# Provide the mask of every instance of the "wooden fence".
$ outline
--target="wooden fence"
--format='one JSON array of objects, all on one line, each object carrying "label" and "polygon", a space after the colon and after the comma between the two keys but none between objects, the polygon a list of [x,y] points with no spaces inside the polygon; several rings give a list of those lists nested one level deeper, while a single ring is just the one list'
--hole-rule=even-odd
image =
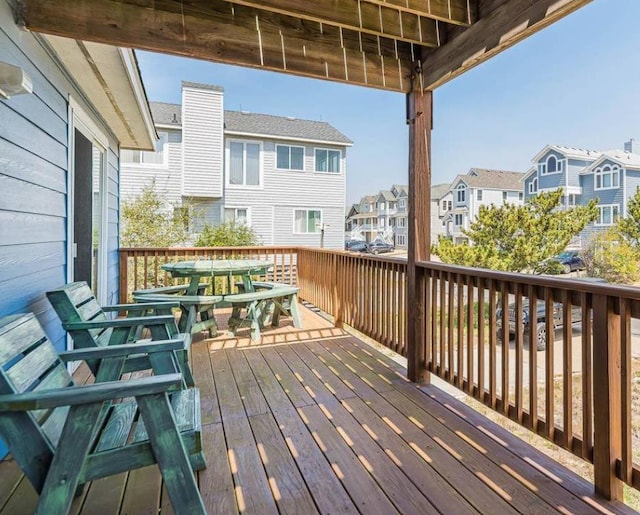
[{"label": "wooden fence", "polygon": [[[418,342],[425,357],[427,370],[523,426],[594,464],[596,490],[608,497],[621,497],[622,482],[640,489],[640,468],[637,464],[640,447],[634,439],[640,420],[633,420],[633,412],[640,412],[639,400],[632,401],[633,373],[640,375],[640,289],[577,280],[506,273],[452,266],[433,262],[417,263],[418,284],[425,285],[421,293],[425,309],[422,317],[424,341]],[[121,254],[121,299],[134,289],[170,280],[159,267],[160,263],[181,259],[231,257],[264,258],[274,262],[273,280],[299,285],[301,298],[333,316],[337,327],[345,323],[400,354],[407,356],[407,263],[403,260],[319,249],[286,247],[260,247],[256,248],[158,249],[122,249]],[[633,338],[635,320],[638,324],[638,337]]]}]

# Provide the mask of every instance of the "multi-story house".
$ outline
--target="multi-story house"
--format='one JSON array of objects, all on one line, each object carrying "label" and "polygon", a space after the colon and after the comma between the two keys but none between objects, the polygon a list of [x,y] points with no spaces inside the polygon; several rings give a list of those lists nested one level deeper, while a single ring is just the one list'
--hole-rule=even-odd
[{"label": "multi-story house", "polygon": [[224,90],[216,86],[182,82],[182,104],[150,103],[159,139],[155,152],[123,152],[121,192],[124,199],[138,195],[145,185],[154,179],[157,190],[169,204],[177,208],[190,204],[200,219],[214,225],[228,219],[250,225],[263,245],[302,245],[342,248],[346,181],[346,150],[353,142],[328,123],[293,118],[223,110]]},{"label": "multi-story house", "polygon": [[525,177],[524,184],[525,199],[529,199],[541,192],[563,189],[562,206],[566,208],[576,205],[585,205],[592,199],[598,199],[598,219],[588,226],[569,246],[582,247],[594,233],[606,229],[614,224],[618,217],[627,215],[628,199],[633,196],[640,185],[640,145],[632,139],[624,144],[624,150],[615,149],[601,152],[554,145],[547,145],[532,159],[534,166]]},{"label": "multi-story house", "polygon": [[453,182],[450,189],[452,196],[452,208],[445,216],[443,220],[445,227],[444,234],[459,243],[470,240],[463,232],[475,219],[482,205],[522,204],[524,202],[523,181],[525,174],[519,172],[473,168],[465,175],[459,175]]},{"label": "multi-story house", "polygon": [[351,206],[345,224],[348,231],[346,235],[346,239],[352,239],[363,240],[369,242],[374,240],[378,234],[378,222],[377,199],[377,195],[368,195],[361,198],[360,202]]},{"label": "multi-story house", "polygon": [[445,234],[445,229],[446,225],[444,219],[448,212],[452,210],[453,200],[453,195],[449,182],[431,186],[431,244],[437,243],[439,237]]},{"label": "multi-story house", "polygon": [[380,238],[386,241],[393,242],[394,231],[392,221],[397,212],[397,206],[398,200],[396,197],[395,193],[389,190],[381,190],[377,196],[376,201],[376,205],[378,229],[378,234]]}]

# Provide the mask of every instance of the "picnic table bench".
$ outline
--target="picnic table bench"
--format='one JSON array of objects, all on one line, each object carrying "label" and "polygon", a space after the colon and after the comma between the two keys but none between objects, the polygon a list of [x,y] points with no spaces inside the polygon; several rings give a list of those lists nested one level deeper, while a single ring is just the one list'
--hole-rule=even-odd
[{"label": "picnic table bench", "polygon": [[[181,347],[182,341],[158,342],[83,349],[57,353],[33,314],[11,315],[0,320],[0,436],[8,445],[15,460],[40,496],[36,514],[59,515],[68,513],[75,494],[80,493],[85,482],[158,463],[175,514],[206,514],[192,470],[205,468],[206,464],[202,450],[199,392],[196,388],[180,389],[182,378],[175,368],[173,373],[122,381],[120,377],[127,357],[132,353],[139,354],[143,351],[149,355]],[[103,361],[92,385],[76,386],[65,363],[79,360]]]},{"label": "picnic table bench", "polygon": [[[278,325],[281,314],[292,317],[295,328],[301,327],[300,317],[297,304],[297,295],[299,288],[283,284],[254,281],[252,284],[254,291],[227,295],[224,296],[224,302],[232,305],[232,314],[228,323],[230,332],[235,335],[240,327],[249,325],[251,329],[251,340],[260,340],[260,330],[270,323],[273,327]],[[245,309],[245,317],[242,316],[242,309]],[[243,289],[239,282],[238,289]]]},{"label": "picnic table bench", "polygon": [[[224,299],[219,295],[204,295],[207,284],[199,284],[196,295],[187,295],[190,285],[179,285],[137,290],[133,292],[134,301],[140,303],[171,301],[178,302],[181,314],[178,325],[180,331],[191,335],[201,331],[208,330],[210,338],[217,334],[217,326],[213,310],[214,306]],[[196,321],[199,313],[201,321]]]}]

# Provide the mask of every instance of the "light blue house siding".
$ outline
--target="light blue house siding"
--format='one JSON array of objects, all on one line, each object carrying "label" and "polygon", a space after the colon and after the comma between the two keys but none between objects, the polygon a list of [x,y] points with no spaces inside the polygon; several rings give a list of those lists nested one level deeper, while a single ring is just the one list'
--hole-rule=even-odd
[{"label": "light blue house siding", "polygon": [[[0,316],[33,311],[56,347],[63,350],[66,346],[66,337],[58,318],[45,296],[45,292],[66,282],[68,269],[67,214],[68,205],[69,95],[77,99],[83,98],[32,33],[18,30],[13,21],[13,16],[5,0],[0,0],[0,60],[23,68],[33,80],[33,93],[15,96],[8,100],[0,100]],[[107,241],[108,299],[116,299],[118,291],[118,241],[119,221],[118,177],[119,161],[118,154],[111,151],[108,156]],[[7,450],[0,440],[0,460]],[[118,151],[118,143],[111,137],[110,146]],[[100,126],[100,121],[94,118],[93,122]],[[80,104],[89,112],[88,106]]]},{"label": "light blue house siding", "polygon": [[[590,173],[581,175],[582,194],[579,200],[580,205],[586,205],[590,199],[598,199],[598,205],[606,205],[617,204],[619,207],[619,212],[621,216],[624,211],[624,204],[625,200],[624,191],[624,180],[621,176],[619,183],[619,188],[595,190],[594,174]],[[596,233],[607,229],[611,226],[601,226],[592,223],[585,228],[580,235],[583,247],[587,244],[588,240]]]},{"label": "light blue house siding", "polygon": [[640,188],[640,171],[632,170],[627,170],[625,179],[625,194],[627,198],[626,206],[628,203],[628,199],[634,196],[638,188]]},{"label": "light blue house siding", "polygon": [[[545,189],[561,187],[565,185],[565,169],[564,166],[561,172],[548,173],[544,175],[539,172],[538,173],[539,178],[538,189]],[[546,162],[549,157],[553,155],[559,160],[562,160],[566,157],[562,154],[553,150],[549,150],[538,162],[538,164]]]},{"label": "light blue house siding", "polygon": [[580,178],[579,173],[583,171],[592,161],[581,160],[575,159],[568,159],[567,171],[568,177],[568,186],[580,186]]}]

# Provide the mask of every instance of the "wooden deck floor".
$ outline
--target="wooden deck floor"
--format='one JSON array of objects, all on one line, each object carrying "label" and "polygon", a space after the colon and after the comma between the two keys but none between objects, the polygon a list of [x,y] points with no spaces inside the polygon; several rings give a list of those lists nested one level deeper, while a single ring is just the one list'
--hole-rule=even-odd
[{"label": "wooden deck floor", "polygon": [[[633,512],[619,503],[606,503],[592,496],[593,486],[433,385],[420,389],[406,381],[404,368],[362,342],[303,310],[305,331],[298,331],[286,326],[266,332],[261,345],[251,344],[247,338],[221,338],[194,343],[192,354],[194,374],[202,393],[203,439],[209,467],[198,474],[199,486],[209,513],[421,513],[608,513]],[[156,467],[150,467],[94,482],[74,504],[72,513],[97,514],[172,513]],[[35,505],[36,494],[11,461],[0,463],[0,514],[30,513]]]}]

